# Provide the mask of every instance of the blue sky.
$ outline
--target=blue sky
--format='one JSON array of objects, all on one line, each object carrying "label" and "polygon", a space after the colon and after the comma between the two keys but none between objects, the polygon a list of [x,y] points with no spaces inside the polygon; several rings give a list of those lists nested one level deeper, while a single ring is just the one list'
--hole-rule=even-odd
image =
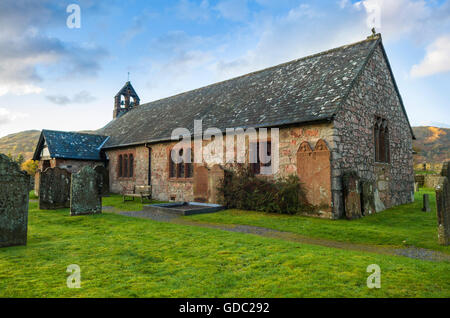
[{"label": "blue sky", "polygon": [[[198,0],[150,1],[40,0],[1,0],[0,5],[0,136],[31,129],[83,130],[100,128],[112,119],[113,97],[126,81],[128,71],[132,83],[144,103],[335,47],[365,39],[374,23],[381,34],[412,125],[450,126],[450,0],[365,0],[361,1],[339,0],[318,1],[270,0]],[[81,7],[81,28],[68,28],[66,7],[73,2]]]}]

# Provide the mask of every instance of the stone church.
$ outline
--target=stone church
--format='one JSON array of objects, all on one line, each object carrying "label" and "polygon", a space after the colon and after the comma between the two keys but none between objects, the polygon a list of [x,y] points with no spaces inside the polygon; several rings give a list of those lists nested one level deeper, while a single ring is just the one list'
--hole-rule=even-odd
[{"label": "stone church", "polygon": [[213,202],[217,200],[216,189],[217,180],[223,176],[223,166],[200,163],[174,163],[169,155],[176,142],[171,139],[172,131],[178,127],[185,127],[193,134],[194,120],[202,120],[203,127],[216,127],[225,132],[225,128],[248,127],[279,128],[279,170],[271,178],[296,174],[304,184],[308,202],[321,208],[318,216],[337,219],[345,216],[345,188],[342,179],[350,172],[366,184],[373,195],[373,208],[367,208],[362,204],[362,213],[370,213],[413,201],[414,188],[412,140],[414,136],[379,33],[375,34],[365,40],[296,60],[142,105],[131,83],[127,82],[115,97],[113,120],[103,128],[88,136],[74,133],[43,131],[33,159],[40,160],[40,167],[55,166],[78,167],[85,164],[101,163],[108,167],[111,192],[120,193],[137,185],[152,185],[153,199],[164,200]]}]

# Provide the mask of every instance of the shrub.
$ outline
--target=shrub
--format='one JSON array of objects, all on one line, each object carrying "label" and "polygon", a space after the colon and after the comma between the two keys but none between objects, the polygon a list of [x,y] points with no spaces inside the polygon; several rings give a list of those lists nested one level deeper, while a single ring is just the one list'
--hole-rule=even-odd
[{"label": "shrub", "polygon": [[255,176],[251,169],[246,165],[237,165],[236,169],[225,171],[225,176],[221,181],[218,190],[220,198],[220,203],[229,208],[287,214],[296,214],[302,212],[308,212],[313,208],[306,203],[302,185],[299,179],[296,175],[292,175],[285,178],[281,178],[274,180],[270,180],[264,177]]},{"label": "shrub", "polygon": [[31,159],[29,159],[21,164],[21,169],[27,172],[29,175],[34,176],[37,170],[38,166],[38,161],[35,161]]}]

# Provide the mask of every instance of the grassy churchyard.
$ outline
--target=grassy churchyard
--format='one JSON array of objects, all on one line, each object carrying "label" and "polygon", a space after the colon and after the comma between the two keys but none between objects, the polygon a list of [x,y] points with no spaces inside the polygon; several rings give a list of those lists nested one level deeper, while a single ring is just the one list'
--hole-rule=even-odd
[{"label": "grassy churchyard", "polygon": [[[28,240],[27,246],[0,248],[0,297],[446,297],[450,297],[450,262],[422,260],[401,256],[320,246],[250,234],[225,231],[218,228],[207,228],[194,225],[248,225],[268,228],[306,237],[371,246],[396,248],[415,247],[437,251],[442,254],[450,254],[450,248],[437,245],[435,202],[432,194],[432,213],[420,212],[421,196],[425,190],[416,195],[416,203],[395,208],[356,221],[335,221],[296,216],[289,216],[231,210],[208,214],[180,218],[180,222],[166,223],[120,215],[113,212],[141,210],[142,206],[138,201],[123,203],[120,195],[103,198],[103,206],[114,207],[101,215],[69,216],[68,209],[44,211],[38,209],[36,200],[30,201]],[[369,289],[366,282],[369,275],[366,270],[371,263],[381,267],[381,289]],[[68,275],[66,268],[72,264],[78,264],[81,270],[81,288],[68,288],[66,282]]]}]

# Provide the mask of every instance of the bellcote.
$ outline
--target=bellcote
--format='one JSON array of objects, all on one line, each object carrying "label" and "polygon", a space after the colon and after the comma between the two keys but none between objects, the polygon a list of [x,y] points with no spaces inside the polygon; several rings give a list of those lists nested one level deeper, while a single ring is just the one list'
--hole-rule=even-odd
[{"label": "bellcote", "polygon": [[123,114],[136,107],[140,105],[140,100],[130,81],[127,81],[120,91],[116,95],[114,98],[114,104],[113,119],[122,116]]}]

